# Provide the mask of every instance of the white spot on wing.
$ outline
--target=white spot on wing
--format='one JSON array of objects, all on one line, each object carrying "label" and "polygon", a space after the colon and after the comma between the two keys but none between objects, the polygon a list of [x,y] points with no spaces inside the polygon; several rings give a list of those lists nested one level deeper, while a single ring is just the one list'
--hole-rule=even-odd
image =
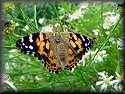
[{"label": "white spot on wing", "polygon": [[91,39],[87,38],[88,41],[91,41],[89,40]]},{"label": "white spot on wing", "polygon": [[28,50],[26,54],[29,54],[30,50],[29,52]]},{"label": "white spot on wing", "polygon": [[25,40],[22,38],[21,41],[22,42]]},{"label": "white spot on wing", "polygon": [[23,46],[26,44],[22,43]]},{"label": "white spot on wing", "polygon": [[84,37],[81,35],[79,36],[81,36],[83,41],[85,41]]},{"label": "white spot on wing", "polygon": [[33,42],[32,35],[32,33],[29,37],[29,41],[32,42]]},{"label": "white spot on wing", "polygon": [[32,49],[33,49],[33,46],[30,45],[29,48]]},{"label": "white spot on wing", "polygon": [[90,38],[89,41],[88,43],[90,43]]},{"label": "white spot on wing", "polygon": [[30,54],[28,52],[25,54]]},{"label": "white spot on wing", "polygon": [[28,46],[25,46],[25,48],[28,48]]},{"label": "white spot on wing", "polygon": [[29,53],[31,51],[26,51]]},{"label": "white spot on wing", "polygon": [[87,46],[87,43],[85,43],[85,46]]},{"label": "white spot on wing", "polygon": [[43,58],[41,61],[44,62]]}]

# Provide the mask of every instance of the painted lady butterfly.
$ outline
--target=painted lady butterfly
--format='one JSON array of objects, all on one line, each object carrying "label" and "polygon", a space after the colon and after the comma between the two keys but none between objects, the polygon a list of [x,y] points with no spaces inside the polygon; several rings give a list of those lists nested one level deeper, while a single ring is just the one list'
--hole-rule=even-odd
[{"label": "painted lady butterfly", "polygon": [[73,67],[77,65],[77,62],[82,59],[82,57],[89,48],[92,48],[93,44],[93,41],[85,36],[76,33],[70,32],[58,32],[56,28],[54,31],[54,32],[43,33],[43,32],[34,33],[30,35],[28,35],[20,39],[16,42],[16,47],[20,49],[22,53],[26,54],[30,54],[42,61],[42,62],[47,69],[51,72],[53,72],[57,73],[61,71],[62,69],[62,68],[70,70],[72,70]]}]

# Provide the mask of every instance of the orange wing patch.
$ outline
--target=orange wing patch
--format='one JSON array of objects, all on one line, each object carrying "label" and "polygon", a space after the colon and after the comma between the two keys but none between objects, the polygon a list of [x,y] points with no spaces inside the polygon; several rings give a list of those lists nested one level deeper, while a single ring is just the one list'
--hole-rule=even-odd
[{"label": "orange wing patch", "polygon": [[68,52],[69,54],[73,54],[73,52],[69,47]]},{"label": "orange wing patch", "polygon": [[68,56],[68,61],[66,62],[65,69],[68,70],[66,69],[71,70],[72,70],[72,67],[73,69],[75,65],[76,66],[80,59],[80,58],[76,56],[78,55],[73,54],[72,56]]},{"label": "orange wing patch", "polygon": [[70,39],[70,43],[74,49],[76,46],[76,44],[71,40]]},{"label": "orange wing patch", "polygon": [[57,73],[61,71],[61,67],[59,63],[59,61],[58,63],[56,59],[51,59],[47,62],[44,62],[44,66],[48,68],[47,69],[50,71],[48,72],[53,72]]},{"label": "orange wing patch", "polygon": [[50,44],[48,40],[46,43],[46,47],[49,51]]},{"label": "orange wing patch", "polygon": [[[50,44],[48,39],[48,35],[44,34],[43,36],[43,32],[42,34],[41,31],[39,37],[36,38],[36,44],[39,48],[38,53],[41,55],[45,55],[47,58],[48,54],[47,56],[48,53],[46,53],[46,50],[49,50]],[[45,43],[45,41],[46,41],[46,42]]]},{"label": "orange wing patch", "polygon": [[48,61],[44,62],[44,66],[48,68],[47,69],[51,72],[53,72],[57,73],[61,71],[61,67],[59,61],[57,61],[57,57],[55,55],[53,50],[50,50],[48,58]]},{"label": "orange wing patch", "polygon": [[51,49],[50,52],[49,59],[53,57],[54,55],[54,53]]}]

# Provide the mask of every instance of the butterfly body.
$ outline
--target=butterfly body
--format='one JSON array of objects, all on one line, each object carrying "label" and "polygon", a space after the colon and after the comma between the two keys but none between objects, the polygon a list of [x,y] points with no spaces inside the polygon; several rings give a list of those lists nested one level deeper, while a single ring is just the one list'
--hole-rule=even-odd
[{"label": "butterfly body", "polygon": [[92,47],[93,45],[93,41],[91,39],[79,34],[71,32],[67,33],[68,32],[47,32],[49,33],[37,32],[39,33],[34,33],[30,35],[28,35],[24,37],[23,38],[18,40],[16,44],[17,48],[18,48],[25,54],[30,54],[37,58],[39,60],[41,60],[44,65],[50,72],[54,72],[57,73],[61,71],[62,69],[62,68],[70,70],[75,66],[76,66],[79,61],[88,49]]}]

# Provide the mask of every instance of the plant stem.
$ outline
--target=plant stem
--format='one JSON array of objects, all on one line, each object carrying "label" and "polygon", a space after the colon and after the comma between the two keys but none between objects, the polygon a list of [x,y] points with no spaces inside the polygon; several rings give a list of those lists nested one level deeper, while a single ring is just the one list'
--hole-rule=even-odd
[{"label": "plant stem", "polygon": [[34,5],[34,16],[35,24],[36,28],[38,28],[36,16],[36,5]]}]

